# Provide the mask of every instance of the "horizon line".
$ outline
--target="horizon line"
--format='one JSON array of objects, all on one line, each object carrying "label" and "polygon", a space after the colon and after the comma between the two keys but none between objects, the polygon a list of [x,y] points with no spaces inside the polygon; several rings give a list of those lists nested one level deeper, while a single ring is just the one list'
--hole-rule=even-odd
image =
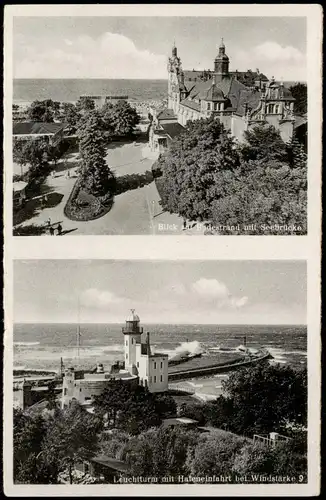
[{"label": "horizon line", "polygon": [[[146,322],[146,321],[141,324],[152,325],[198,325],[231,326],[307,326],[307,323],[212,323],[176,322],[172,323],[160,322]],[[78,324],[103,325],[118,325],[123,324],[126,322],[97,322],[85,321],[81,322],[71,321],[52,321],[48,322],[38,321],[13,321],[13,324],[36,324],[51,325],[55,324],[59,325],[74,325]]]}]

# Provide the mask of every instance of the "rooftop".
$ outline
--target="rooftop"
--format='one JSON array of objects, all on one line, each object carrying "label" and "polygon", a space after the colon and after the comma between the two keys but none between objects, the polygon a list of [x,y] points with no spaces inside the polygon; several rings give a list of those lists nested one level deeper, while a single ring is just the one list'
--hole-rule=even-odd
[{"label": "rooftop", "polygon": [[94,457],[90,460],[93,462],[109,468],[116,471],[124,473],[124,472],[128,472],[129,468],[127,464],[124,462],[116,459],[112,457],[109,457],[105,455],[99,455]]},{"label": "rooftop", "polygon": [[171,138],[172,139],[180,134],[185,131],[185,128],[181,125],[178,123],[170,123],[164,124],[162,123],[160,124],[164,131],[164,132],[168,134]]},{"label": "rooftop", "polygon": [[157,115],[158,120],[162,120],[173,119],[177,120],[177,118],[173,110],[168,108],[166,108],[161,111],[158,112]]},{"label": "rooftop", "polygon": [[13,123],[13,135],[53,135],[64,129],[68,125],[65,123],[58,123],[50,122],[52,123],[42,122],[33,122],[29,121],[27,122],[17,122]]}]

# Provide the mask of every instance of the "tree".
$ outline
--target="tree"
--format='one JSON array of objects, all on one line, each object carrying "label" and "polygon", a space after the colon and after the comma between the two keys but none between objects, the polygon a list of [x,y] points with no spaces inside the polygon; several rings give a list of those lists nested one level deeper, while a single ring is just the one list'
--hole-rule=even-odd
[{"label": "tree", "polygon": [[201,436],[193,454],[188,457],[188,466],[192,475],[199,476],[225,475],[229,476],[232,469],[236,453],[240,451],[245,442],[244,439],[237,436],[227,435],[219,435],[210,434]]},{"label": "tree", "polygon": [[156,395],[148,391],[148,389],[142,386],[132,387],[120,380],[111,379],[102,394],[94,398],[94,406],[96,414],[105,419],[109,427],[118,428],[132,434],[137,434],[151,427],[160,425],[163,418],[168,414],[174,413],[176,409],[175,401],[170,397],[166,395]]},{"label": "tree", "polygon": [[110,103],[104,107],[103,114],[106,128],[109,130],[113,130],[114,135],[119,136],[130,136],[132,133],[135,127],[140,121],[140,117],[137,112],[128,102],[123,100],[119,100],[113,107]]},{"label": "tree", "polygon": [[292,443],[278,444],[272,447],[259,443],[248,443],[236,454],[232,470],[232,472],[240,476],[256,474],[269,474],[283,476],[288,475],[297,477],[301,474],[305,478],[307,471],[307,462],[305,454],[294,451]]},{"label": "tree", "polygon": [[27,140],[15,140],[13,143],[13,157],[16,162],[21,165],[21,168],[26,165],[30,165],[29,175],[33,177],[38,174],[41,167],[47,162],[48,158],[48,153],[49,145],[48,140],[44,139],[29,139]]},{"label": "tree", "polygon": [[251,367],[247,367],[232,373],[227,381],[223,381],[223,389],[227,398],[232,402],[232,412],[229,419],[230,430],[238,434],[251,436],[257,433],[281,432],[285,430],[287,422],[294,422],[305,426],[307,421],[307,381],[305,372],[297,372],[287,366],[272,366],[263,362]]},{"label": "tree", "polygon": [[246,143],[239,147],[244,161],[255,160],[266,160],[264,159],[274,160],[282,162],[287,160],[287,154],[286,145],[282,139],[279,131],[273,126],[265,126],[256,126],[249,130],[245,131],[244,135]]},{"label": "tree", "polygon": [[180,408],[179,412],[179,416],[183,417],[187,417],[196,420],[201,426],[206,424],[207,419],[206,410],[206,405],[199,404],[193,403],[183,403]]},{"label": "tree", "polygon": [[162,477],[169,475],[174,476],[188,474],[187,460],[188,454],[195,448],[198,438],[198,432],[194,431],[184,430],[180,428],[164,428],[160,427],[159,429],[150,429],[131,439],[125,446],[122,453],[122,458],[129,466],[130,474],[134,475],[149,476],[154,476],[161,482]]},{"label": "tree", "polygon": [[299,114],[303,114],[307,113],[307,85],[299,82],[294,85],[290,87],[289,88],[290,91],[292,95],[295,99],[294,108],[294,112]]},{"label": "tree", "polygon": [[105,161],[105,142],[103,134],[103,121],[101,115],[96,111],[92,111],[83,117],[79,123],[78,133],[79,141],[79,149],[82,160],[82,187],[88,192],[96,196],[100,196],[105,194],[112,188],[114,181],[114,177]]},{"label": "tree", "polygon": [[91,111],[95,109],[95,104],[94,100],[90,97],[82,97],[84,98],[80,98],[76,103],[76,108],[77,112],[84,111],[82,112],[87,112]]},{"label": "tree", "polygon": [[13,457],[14,481],[23,483],[42,484],[56,483],[57,472],[53,465],[44,463],[42,459],[42,444],[44,436],[47,430],[47,423],[45,418],[39,414],[34,415],[25,413],[20,409],[14,409],[13,434]]},{"label": "tree", "polygon": [[55,117],[56,119],[59,115],[60,103],[50,99],[45,100],[41,101],[34,100],[28,110],[28,114],[29,120],[37,122],[53,122]]},{"label": "tree", "polygon": [[55,458],[59,473],[67,469],[69,472],[70,484],[73,484],[73,469],[75,465],[86,460],[90,460],[97,452],[99,445],[99,440],[98,435],[102,428],[102,424],[100,420],[82,408],[77,401],[61,412],[57,412],[52,420],[42,444],[42,455],[45,462],[51,463]]},{"label": "tree", "polygon": [[293,168],[286,164],[270,159],[260,159],[243,164],[228,181],[228,193],[212,202],[212,214],[211,218],[213,226],[218,228],[220,234],[294,234],[307,234],[307,170],[306,165]]},{"label": "tree", "polygon": [[178,214],[187,219],[194,220],[209,220],[211,216],[211,205],[213,201],[226,193],[228,182],[233,170],[239,165],[239,156],[232,138],[228,135],[219,121],[211,118],[207,120],[203,119],[187,123],[187,130],[175,139],[166,155],[161,157],[160,164],[163,173],[162,180],[163,189],[162,196],[162,205],[165,210]]},{"label": "tree", "polygon": [[[273,448],[267,446],[261,443],[248,443],[236,454],[234,462],[232,466],[232,472],[238,475],[243,476],[250,474],[273,474],[275,470],[275,454]],[[284,471],[282,474],[286,474]]]},{"label": "tree", "polygon": [[79,120],[81,119],[81,115],[76,106],[72,103],[63,103],[62,106],[61,117],[62,121],[67,123],[68,124],[70,128],[72,133],[75,133],[78,127]]}]

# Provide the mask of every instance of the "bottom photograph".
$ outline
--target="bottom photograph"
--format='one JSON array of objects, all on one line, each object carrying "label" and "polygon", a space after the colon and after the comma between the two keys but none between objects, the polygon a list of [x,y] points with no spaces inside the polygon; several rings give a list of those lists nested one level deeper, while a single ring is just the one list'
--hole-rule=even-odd
[{"label": "bottom photograph", "polygon": [[15,260],[14,265],[13,389],[13,484],[214,484],[307,483],[307,296],[306,261],[298,261],[98,260]]}]

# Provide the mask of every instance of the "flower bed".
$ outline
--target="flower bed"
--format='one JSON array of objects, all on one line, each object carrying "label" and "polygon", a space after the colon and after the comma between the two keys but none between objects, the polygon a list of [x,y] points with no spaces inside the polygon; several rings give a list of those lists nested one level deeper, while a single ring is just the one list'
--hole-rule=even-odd
[{"label": "flower bed", "polygon": [[84,191],[81,186],[81,179],[79,176],[72,190],[64,209],[65,216],[71,220],[78,221],[96,220],[109,212],[113,204],[113,197],[111,193],[107,193],[105,196],[97,197]]}]

